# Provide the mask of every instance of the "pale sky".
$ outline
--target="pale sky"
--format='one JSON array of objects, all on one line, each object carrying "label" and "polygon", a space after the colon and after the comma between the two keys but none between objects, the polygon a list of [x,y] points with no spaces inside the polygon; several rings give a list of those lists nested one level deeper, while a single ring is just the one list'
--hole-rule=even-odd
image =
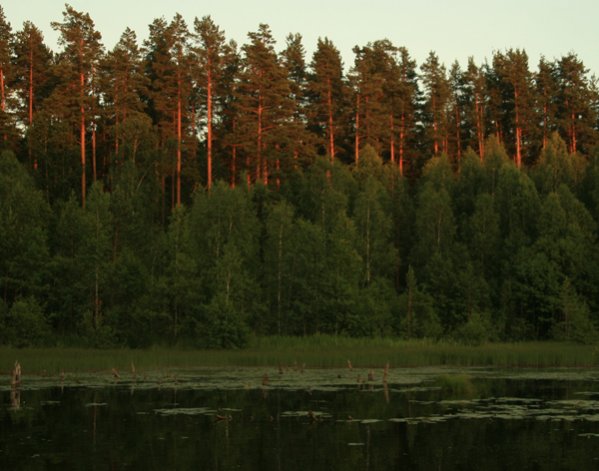
[{"label": "pale sky", "polygon": [[[318,37],[329,37],[342,53],[346,69],[353,64],[352,46],[386,38],[398,46],[405,46],[420,65],[432,49],[448,67],[456,58],[464,68],[468,57],[473,56],[478,64],[492,57],[493,51],[510,48],[524,48],[528,53],[531,69],[535,69],[541,55],[550,60],[574,51],[591,71],[599,76],[599,0],[374,0],[262,0],[213,0],[209,2],[194,0],[92,0],[69,0],[72,7],[90,14],[102,36],[105,47],[111,49],[127,26],[136,31],[140,42],[147,37],[148,24],[162,15],[169,21],[177,11],[181,13],[190,27],[194,18],[209,15],[225,32],[227,39],[235,39],[240,45],[247,41],[247,32],[257,30],[259,22],[269,24],[276,40],[278,50],[283,49],[287,33],[302,33],[309,63]],[[14,30],[21,28],[23,21],[30,20],[44,32],[47,44],[55,51],[57,34],[50,28],[50,21],[61,21],[65,2],[60,0],[2,0],[2,7]]]}]

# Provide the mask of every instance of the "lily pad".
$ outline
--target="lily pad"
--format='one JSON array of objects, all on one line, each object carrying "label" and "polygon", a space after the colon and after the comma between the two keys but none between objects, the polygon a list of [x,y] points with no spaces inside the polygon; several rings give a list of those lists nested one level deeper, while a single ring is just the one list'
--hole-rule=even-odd
[{"label": "lily pad", "polygon": [[154,413],[164,416],[168,416],[185,415],[189,416],[204,415],[211,415],[216,414],[215,410],[205,407],[200,407],[198,408],[174,408],[154,409]]}]

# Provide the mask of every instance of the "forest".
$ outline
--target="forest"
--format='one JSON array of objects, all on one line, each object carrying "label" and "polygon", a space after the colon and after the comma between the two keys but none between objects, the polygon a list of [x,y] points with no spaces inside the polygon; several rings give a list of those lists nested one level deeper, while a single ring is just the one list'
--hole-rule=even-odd
[{"label": "forest", "polygon": [[443,65],[433,51],[420,66],[404,48],[385,39],[354,47],[354,63],[344,65],[338,48],[326,37],[319,39],[312,57],[307,57],[300,34],[293,34],[278,48],[268,25],[261,24],[241,46],[229,40],[208,15],[188,25],[182,16],[155,19],[149,26],[148,38],[140,43],[135,32],[127,28],[112,50],[106,50],[90,16],[66,5],[61,18],[51,24],[59,34],[59,52],[46,46],[41,30],[29,21],[14,30],[0,8],[0,344],[21,347],[39,345],[107,347],[169,345],[209,348],[243,347],[252,336],[329,334],[333,335],[441,339],[474,344],[490,341],[559,340],[594,343],[599,323],[599,91],[596,80],[575,53],[530,65],[525,50],[494,51],[489,62]]}]

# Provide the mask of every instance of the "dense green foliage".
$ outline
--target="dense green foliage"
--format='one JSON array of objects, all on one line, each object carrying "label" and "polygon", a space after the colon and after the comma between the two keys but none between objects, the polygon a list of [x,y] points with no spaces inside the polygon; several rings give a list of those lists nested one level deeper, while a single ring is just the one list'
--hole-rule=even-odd
[{"label": "dense green foliage", "polygon": [[300,35],[290,35],[280,55],[267,25],[262,25],[239,50],[208,17],[196,21],[193,34],[178,14],[171,22],[155,19],[142,49],[129,29],[111,52],[105,53],[90,17],[67,6],[62,23],[55,23],[64,51],[52,54],[32,23],[13,35],[0,7],[2,98],[0,117],[0,304],[0,342],[17,346],[49,344],[141,347],[159,343],[224,348],[245,346],[249,335],[332,335],[451,339],[473,345],[492,340],[553,339],[594,342],[599,314],[599,207],[598,94],[595,82],[573,53],[552,63],[542,60],[537,73],[530,72],[525,51],[496,52],[492,65],[477,66],[471,60],[465,72],[455,63],[449,73],[432,52],[419,71],[405,48],[397,48],[385,39],[355,49],[356,63],[345,77],[337,48],[327,39],[319,41],[311,65],[307,67]]},{"label": "dense green foliage", "polygon": [[[209,193],[199,188],[190,204],[175,210],[163,230],[158,214],[152,214],[152,181],[139,179],[137,167],[127,164],[115,180],[113,192],[106,192],[99,183],[92,185],[85,210],[72,198],[49,207],[22,165],[9,153],[2,154],[0,173],[2,184],[2,342],[22,346],[42,343],[145,346],[157,343],[210,347],[244,346],[249,333],[295,335],[323,333],[356,336],[396,335],[406,338],[451,338],[472,345],[491,340],[560,339],[587,342],[595,340],[599,278],[596,209],[593,197],[597,162],[578,159],[577,178],[572,182],[564,172],[548,189],[545,174],[556,175],[555,167],[572,165],[572,156],[549,147],[545,154],[556,153],[551,160],[542,158],[528,173],[517,169],[493,140],[486,144],[498,153],[484,161],[468,156],[460,173],[455,172],[444,155],[429,160],[420,179],[411,185],[393,166],[375,160],[357,169],[321,162],[295,174],[277,190],[261,186],[231,188],[219,181]],[[556,137],[552,145],[563,145]]]}]

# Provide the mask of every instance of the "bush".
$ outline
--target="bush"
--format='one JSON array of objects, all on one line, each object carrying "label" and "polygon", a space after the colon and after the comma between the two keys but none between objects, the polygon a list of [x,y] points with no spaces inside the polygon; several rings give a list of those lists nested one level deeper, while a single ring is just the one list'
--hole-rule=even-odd
[{"label": "bush", "polygon": [[249,330],[242,317],[241,313],[237,312],[233,305],[224,301],[217,297],[208,305],[206,310],[207,316],[207,324],[201,329],[196,329],[197,341],[201,346],[212,348],[240,348],[247,345],[249,334]]},{"label": "bush", "polygon": [[487,314],[473,313],[470,317],[467,322],[456,329],[453,334],[455,340],[466,345],[477,346],[494,339],[495,336],[493,327],[490,318]]},{"label": "bush", "polygon": [[21,348],[35,346],[40,346],[46,344],[50,337],[50,329],[44,317],[42,309],[36,299],[31,297],[15,300],[5,320],[5,334],[8,343],[15,347]]},{"label": "bush", "polygon": [[563,284],[560,294],[560,299],[562,320],[554,324],[552,331],[553,337],[557,340],[564,340],[587,344],[593,343],[597,340],[598,336],[597,330],[591,318],[590,311],[587,304],[576,292],[576,291],[567,279]]}]

